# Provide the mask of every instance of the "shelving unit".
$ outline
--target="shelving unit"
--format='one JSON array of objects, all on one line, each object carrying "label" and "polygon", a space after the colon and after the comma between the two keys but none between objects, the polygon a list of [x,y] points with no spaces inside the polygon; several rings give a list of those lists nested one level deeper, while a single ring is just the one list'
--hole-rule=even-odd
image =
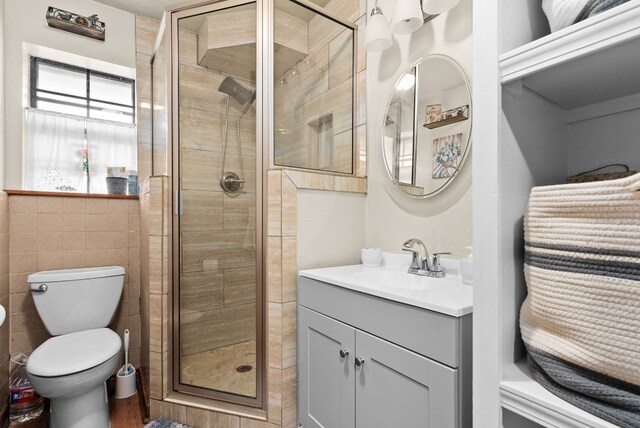
[{"label": "shelving unit", "polygon": [[[539,0],[491,0],[474,9],[474,167],[474,274],[476,278],[474,290],[474,425],[484,427],[502,426],[502,408],[526,419],[521,425],[537,424],[548,427],[581,427],[610,428],[615,426],[583,411],[552,394],[532,379],[524,362],[525,352],[519,333],[519,310],[526,293],[523,271],[523,216],[530,189],[534,186],[563,183],[568,175],[618,161],[640,171],[640,0],[635,0],[550,35]],[[518,428],[512,423],[504,428]]]},{"label": "shelving unit", "polygon": [[552,394],[531,378],[526,362],[524,360],[503,369],[503,379],[500,383],[501,397],[501,403],[502,407],[545,426],[562,427],[573,427],[616,428],[616,426],[578,408]]}]

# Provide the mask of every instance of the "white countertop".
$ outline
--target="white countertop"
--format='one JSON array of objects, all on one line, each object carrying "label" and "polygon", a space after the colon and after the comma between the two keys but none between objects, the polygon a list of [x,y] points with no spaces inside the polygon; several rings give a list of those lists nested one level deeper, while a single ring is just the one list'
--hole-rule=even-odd
[{"label": "white countertop", "polygon": [[462,283],[456,269],[458,261],[452,260],[443,261],[448,276],[444,278],[431,278],[407,273],[404,264],[408,267],[408,258],[392,254],[386,254],[384,266],[376,267],[366,267],[362,265],[356,265],[303,270],[299,272],[301,276],[394,301],[457,317],[471,313],[473,308],[473,287]]}]

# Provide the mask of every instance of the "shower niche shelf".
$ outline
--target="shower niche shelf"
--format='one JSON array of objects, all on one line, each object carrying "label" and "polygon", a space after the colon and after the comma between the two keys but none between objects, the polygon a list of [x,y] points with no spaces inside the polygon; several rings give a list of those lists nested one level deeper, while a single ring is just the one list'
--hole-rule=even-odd
[{"label": "shower niche shelf", "polygon": [[[198,49],[197,56],[199,65],[207,68],[211,68],[249,80],[255,81],[255,67],[247,62],[246,58],[255,58],[256,52],[255,10],[235,8],[220,14],[206,16],[202,18],[202,24],[198,31]],[[308,39],[308,23],[302,19],[275,9],[275,16],[274,50],[279,61],[275,62],[274,76],[280,76],[288,69],[307,56],[309,52]]]}]

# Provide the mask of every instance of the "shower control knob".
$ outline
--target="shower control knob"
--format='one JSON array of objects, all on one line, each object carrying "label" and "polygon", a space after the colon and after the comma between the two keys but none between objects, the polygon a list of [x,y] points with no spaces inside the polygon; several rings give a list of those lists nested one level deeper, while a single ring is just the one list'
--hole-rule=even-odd
[{"label": "shower control knob", "polygon": [[355,365],[358,367],[360,367],[364,365],[365,361],[365,359],[361,357],[356,357],[355,360]]},{"label": "shower control knob", "polygon": [[346,358],[349,354],[349,350],[345,349],[340,349],[339,353],[341,358]]}]

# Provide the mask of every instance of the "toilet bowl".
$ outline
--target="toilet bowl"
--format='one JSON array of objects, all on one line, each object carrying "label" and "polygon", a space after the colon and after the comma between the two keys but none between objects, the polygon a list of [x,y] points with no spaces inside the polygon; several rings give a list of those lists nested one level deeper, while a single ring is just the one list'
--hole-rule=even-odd
[{"label": "toilet bowl", "polygon": [[28,376],[36,392],[50,399],[51,428],[106,428],[110,427],[106,381],[117,367],[122,344],[119,335],[106,327],[113,317],[123,288],[124,267],[102,267],[100,268],[76,269],[41,272],[29,275],[28,279],[37,310],[49,332],[54,336],[43,343],[31,354],[26,367]]}]

